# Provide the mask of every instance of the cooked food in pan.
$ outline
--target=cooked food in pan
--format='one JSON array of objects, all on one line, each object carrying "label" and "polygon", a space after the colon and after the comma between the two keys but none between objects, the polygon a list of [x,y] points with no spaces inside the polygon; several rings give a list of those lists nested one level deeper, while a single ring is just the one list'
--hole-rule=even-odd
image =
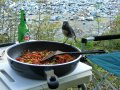
[{"label": "cooked food in pan", "polygon": [[24,51],[21,56],[16,58],[16,60],[20,61],[21,62],[32,64],[58,64],[65,63],[71,61],[75,59],[75,57],[70,55],[71,54],[67,54],[57,55],[55,56],[49,60],[43,61],[43,58],[49,54],[53,52],[53,51],[44,50],[42,51],[32,51],[26,50],[28,51]]}]

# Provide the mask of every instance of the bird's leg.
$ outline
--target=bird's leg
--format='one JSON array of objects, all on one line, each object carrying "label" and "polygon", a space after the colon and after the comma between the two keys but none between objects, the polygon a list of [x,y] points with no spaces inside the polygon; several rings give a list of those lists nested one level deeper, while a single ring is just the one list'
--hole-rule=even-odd
[{"label": "bird's leg", "polygon": [[77,40],[75,36],[74,39],[75,43],[77,43]]},{"label": "bird's leg", "polygon": [[66,40],[62,43],[66,43],[68,39],[67,37]]}]

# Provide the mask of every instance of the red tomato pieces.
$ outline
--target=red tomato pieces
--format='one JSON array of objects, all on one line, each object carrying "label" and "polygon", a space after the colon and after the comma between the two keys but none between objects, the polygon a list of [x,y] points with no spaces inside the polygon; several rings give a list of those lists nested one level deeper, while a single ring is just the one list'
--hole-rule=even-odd
[{"label": "red tomato pieces", "polygon": [[22,55],[19,57],[15,59],[21,62],[32,64],[56,64],[65,63],[71,61],[75,59],[74,57],[68,54],[58,55],[57,55],[53,58],[50,60],[44,61],[43,63],[42,59],[50,53],[53,51],[43,50],[45,51],[31,51],[27,50],[29,51],[24,51]]}]

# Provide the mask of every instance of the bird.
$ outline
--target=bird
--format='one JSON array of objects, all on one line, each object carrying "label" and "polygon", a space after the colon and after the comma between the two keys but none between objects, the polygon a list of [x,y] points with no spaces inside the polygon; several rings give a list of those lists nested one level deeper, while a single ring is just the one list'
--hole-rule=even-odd
[{"label": "bird", "polygon": [[62,30],[63,35],[68,38],[63,42],[66,43],[69,38],[73,38],[75,42],[77,42],[75,33],[73,29],[69,24],[68,21],[63,21]]}]

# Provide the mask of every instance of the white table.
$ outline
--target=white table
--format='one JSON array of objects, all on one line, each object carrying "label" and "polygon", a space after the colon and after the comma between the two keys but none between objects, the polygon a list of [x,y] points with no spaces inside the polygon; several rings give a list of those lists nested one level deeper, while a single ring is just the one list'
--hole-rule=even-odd
[{"label": "white table", "polygon": [[[25,78],[17,74],[9,65],[7,61],[6,54],[1,58],[3,59],[0,59],[0,90],[50,90],[47,85],[47,84],[46,80],[34,80]],[[92,67],[89,66],[83,63],[79,62],[78,65],[75,70],[71,73],[65,76],[61,77],[58,79],[60,84],[58,89],[55,90],[67,90],[67,88],[73,87],[77,87],[75,86],[85,83],[89,83],[89,82],[92,78]],[[4,49],[6,49],[6,47],[2,48],[0,48],[0,52]]]}]

